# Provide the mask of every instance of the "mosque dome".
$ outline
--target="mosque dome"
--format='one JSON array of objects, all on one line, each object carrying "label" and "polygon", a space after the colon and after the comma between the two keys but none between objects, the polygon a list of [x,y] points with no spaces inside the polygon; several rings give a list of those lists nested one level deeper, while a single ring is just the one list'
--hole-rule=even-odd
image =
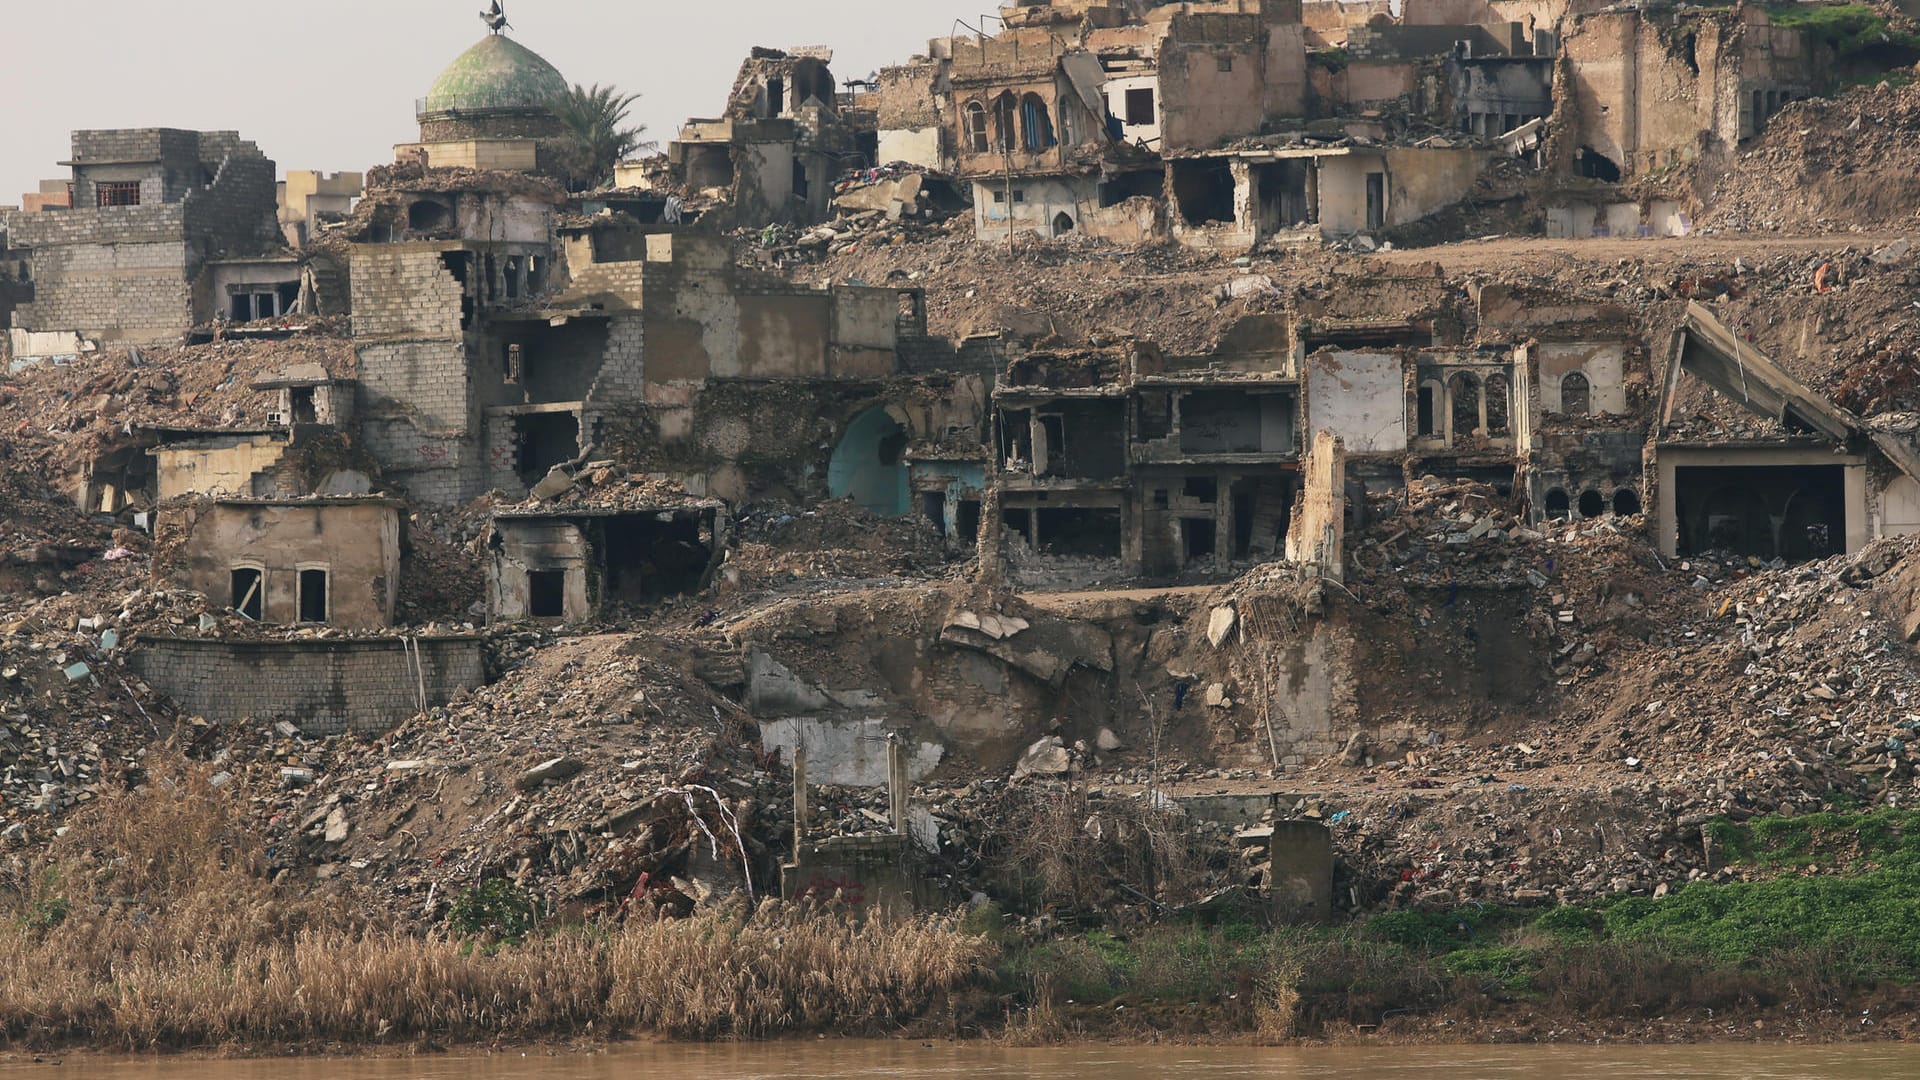
[{"label": "mosque dome", "polygon": [[509,110],[547,110],[553,101],[568,92],[568,85],[559,71],[545,59],[507,36],[492,33],[461,55],[438,76],[422,106],[422,114]]}]

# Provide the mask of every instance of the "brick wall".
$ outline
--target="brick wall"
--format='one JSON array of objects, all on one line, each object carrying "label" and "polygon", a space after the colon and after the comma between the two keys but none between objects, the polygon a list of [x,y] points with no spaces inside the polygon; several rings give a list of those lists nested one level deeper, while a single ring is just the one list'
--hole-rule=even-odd
[{"label": "brick wall", "polygon": [[609,322],[608,337],[600,370],[586,397],[587,401],[599,403],[643,402],[645,394],[645,318],[636,313],[613,317]]},{"label": "brick wall", "polygon": [[[414,714],[419,676],[405,642],[399,638],[272,641],[148,638],[128,653],[130,666],[151,686],[175,700],[186,711],[221,723],[288,718],[310,735],[382,731]],[[429,705],[445,704],[458,690],[475,688],[484,682],[484,644],[479,638],[438,638],[417,640]]]},{"label": "brick wall", "polygon": [[485,417],[483,444],[486,449],[485,467],[487,488],[500,490],[513,499],[523,498],[528,491],[517,473],[518,443],[513,414],[493,414]]},{"label": "brick wall", "polygon": [[363,417],[360,424],[360,443],[381,465],[384,478],[405,491],[413,500],[438,506],[456,506],[467,502],[487,490],[486,464],[472,439],[464,433],[442,434],[423,430],[406,416]]},{"label": "brick wall", "polygon": [[442,434],[467,434],[471,427],[466,351],[459,336],[449,340],[394,341],[358,344],[356,348],[363,412],[368,415],[407,415],[421,430]]},{"label": "brick wall", "polygon": [[[32,257],[36,301],[18,308],[15,325],[27,330],[78,331],[90,337],[144,344],[180,336],[191,326],[193,294],[187,269],[188,248],[176,237],[170,241],[74,244],[36,248]],[[179,206],[157,208],[178,217]],[[79,211],[34,216],[63,217]]]},{"label": "brick wall", "polygon": [[442,250],[436,246],[416,244],[356,245],[352,259],[352,299],[355,338],[460,339],[463,289],[442,259]]}]

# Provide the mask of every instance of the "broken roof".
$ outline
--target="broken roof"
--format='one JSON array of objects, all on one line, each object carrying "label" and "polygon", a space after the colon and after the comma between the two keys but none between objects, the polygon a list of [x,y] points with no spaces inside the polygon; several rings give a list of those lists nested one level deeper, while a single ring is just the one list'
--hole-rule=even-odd
[{"label": "broken roof", "polygon": [[1807,387],[1731,330],[1698,302],[1690,302],[1683,320],[1674,333],[1667,380],[1660,408],[1660,424],[1663,429],[1669,425],[1681,374],[1687,372],[1756,415],[1779,422],[1789,433],[1815,433],[1839,445],[1867,441],[1904,473],[1920,481],[1920,454],[1905,439],[1868,425],[1857,416]]}]

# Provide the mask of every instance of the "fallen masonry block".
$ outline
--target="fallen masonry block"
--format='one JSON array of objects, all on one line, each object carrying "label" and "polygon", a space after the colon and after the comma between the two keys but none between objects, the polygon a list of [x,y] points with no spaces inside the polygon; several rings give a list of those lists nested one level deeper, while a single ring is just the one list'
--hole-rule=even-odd
[{"label": "fallen masonry block", "polygon": [[515,787],[522,792],[532,791],[548,783],[567,779],[583,771],[585,764],[577,759],[561,757],[546,761],[522,774],[516,781]]},{"label": "fallen masonry block", "polygon": [[1230,606],[1213,609],[1207,631],[1209,643],[1216,648],[1221,647],[1231,636],[1237,624],[1237,610]]},{"label": "fallen masonry block", "polygon": [[983,629],[971,629],[957,623],[949,624],[939,637],[943,643],[982,652],[1057,688],[1064,684],[1072,667],[1081,666],[1105,672],[1113,669],[1113,643],[1109,634],[1090,624],[1075,622],[1047,622],[1024,629],[1015,640],[996,639]]}]

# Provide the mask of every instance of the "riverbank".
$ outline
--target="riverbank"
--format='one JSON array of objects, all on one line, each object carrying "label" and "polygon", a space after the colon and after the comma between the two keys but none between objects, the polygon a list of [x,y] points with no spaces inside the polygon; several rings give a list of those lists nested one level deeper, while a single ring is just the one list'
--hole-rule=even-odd
[{"label": "riverbank", "polygon": [[629,1038],[748,1040],[817,1035],[997,1040],[1024,1045],[1091,1040],[1273,1043],[1371,1041],[1547,1042],[1906,1038],[1920,1009],[1920,933],[1908,916],[1920,907],[1920,813],[1886,810],[1709,824],[1729,880],[1701,880],[1663,897],[1626,897],[1563,907],[1382,911],[1340,926],[1261,928],[1246,910],[1128,925],[1065,925],[1039,912],[1017,917],[990,903],[953,915],[859,922],[837,911],[768,902],[717,907],[691,918],[566,923],[541,910],[511,881],[496,878],[457,897],[447,926],[431,931],[378,921],[276,882],[236,798],[187,769],[82,813],[37,864],[9,863],[0,944],[0,1031],[14,1048],[350,1053],[509,1043],[555,1046]]}]

